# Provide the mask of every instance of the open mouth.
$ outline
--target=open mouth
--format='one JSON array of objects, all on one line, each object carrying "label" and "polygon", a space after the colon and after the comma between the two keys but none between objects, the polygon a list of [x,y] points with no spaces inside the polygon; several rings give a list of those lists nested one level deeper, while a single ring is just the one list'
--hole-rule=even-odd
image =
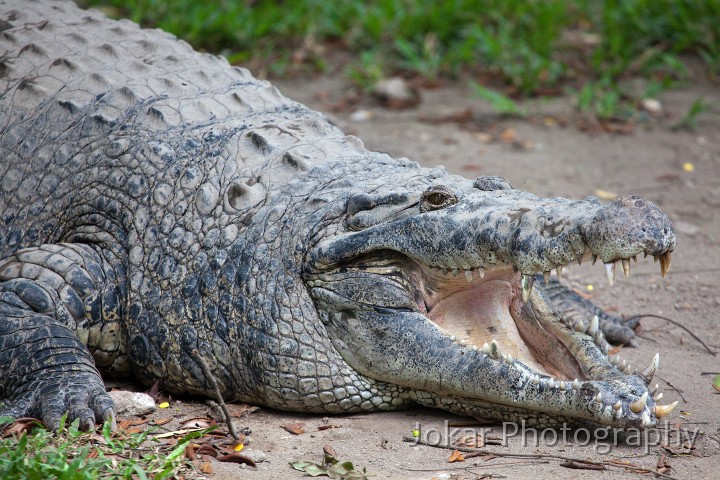
[{"label": "open mouth", "polygon": [[[317,296],[322,297],[322,292],[330,292],[345,299],[345,303],[354,303],[356,310],[414,312],[432,324],[451,345],[470,359],[474,355],[488,360],[497,373],[512,377],[512,385],[519,390],[527,389],[559,398],[570,397],[584,397],[594,410],[592,422],[603,424],[620,423],[645,427],[653,425],[657,418],[667,415],[676,405],[654,405],[661,395],[648,385],[658,367],[658,355],[643,372],[637,372],[623,360],[608,357],[609,343],[604,339],[597,316],[583,320],[557,310],[541,288],[534,287],[534,279],[522,274],[509,265],[463,270],[428,266],[395,251],[379,250],[362,255],[346,265],[317,275],[309,282]],[[378,295],[344,286],[366,284],[369,279]],[[662,273],[666,273],[670,260],[670,252],[660,256]],[[346,308],[342,311],[344,322],[359,315]],[[612,388],[620,384],[633,386],[627,392]],[[573,417],[566,410],[559,418]],[[474,400],[467,397],[466,402],[472,404]],[[568,401],[577,405],[577,398]]]}]

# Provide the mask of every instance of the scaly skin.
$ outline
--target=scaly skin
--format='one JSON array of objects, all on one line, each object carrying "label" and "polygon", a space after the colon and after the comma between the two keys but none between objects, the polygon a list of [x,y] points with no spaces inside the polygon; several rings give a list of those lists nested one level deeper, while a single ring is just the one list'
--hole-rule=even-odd
[{"label": "scaly skin", "polygon": [[609,265],[642,252],[659,256],[665,266],[676,241],[669,220],[654,204],[637,197],[624,197],[604,206],[597,200],[543,199],[515,189],[498,177],[482,177],[474,181],[366,150],[358,139],[345,135],[321,115],[283,97],[275,88],[217,57],[198,53],[165,33],[107,19],[64,2],[0,0],[0,246],[0,383],[1,415],[40,417],[53,428],[66,411],[86,428],[115,415],[99,374],[130,375],[172,393],[208,395],[211,389],[193,351],[206,358],[227,400],[241,400],[286,410],[330,413],[393,409],[417,402],[467,414],[547,425],[562,422],[649,426],[668,411],[646,394],[655,367],[639,375],[621,371],[606,357],[607,340],[630,342],[634,333],[607,315],[590,322],[597,310],[558,285],[546,292],[533,281],[534,275],[595,254]]}]

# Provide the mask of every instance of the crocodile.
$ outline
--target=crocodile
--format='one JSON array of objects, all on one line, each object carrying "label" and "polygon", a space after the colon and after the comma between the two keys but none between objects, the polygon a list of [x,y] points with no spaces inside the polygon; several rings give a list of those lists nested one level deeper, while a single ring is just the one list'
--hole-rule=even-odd
[{"label": "crocodile", "polygon": [[676,244],[671,221],[654,203],[633,195],[613,200],[544,198],[513,188],[503,177],[485,176],[473,180],[366,149],[360,139],[346,134],[327,117],[285,97],[274,87],[220,57],[198,52],[172,35],[60,1],[0,0],[0,367],[0,416],[39,418],[55,429],[65,413],[87,430],[104,421],[115,422],[115,409],[101,378],[130,377],[173,394],[214,397],[213,379],[225,400],[243,401],[282,410],[328,414],[398,409],[419,404],[471,416],[543,426],[584,424],[645,428],[653,426],[677,404],[661,405],[652,382],[660,357],[641,372],[608,355],[609,343],[634,343],[633,324],[604,312],[548,276],[571,263],[601,259],[612,282],[617,264],[627,273],[639,254],[654,256],[665,276]]}]

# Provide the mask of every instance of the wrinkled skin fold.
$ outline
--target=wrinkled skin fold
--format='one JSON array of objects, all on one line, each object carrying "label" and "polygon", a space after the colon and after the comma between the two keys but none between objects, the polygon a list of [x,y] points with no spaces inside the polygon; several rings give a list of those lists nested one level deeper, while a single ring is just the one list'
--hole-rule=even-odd
[{"label": "wrinkled skin fold", "polygon": [[611,316],[571,292],[549,274],[573,262],[601,260],[612,282],[616,265],[628,274],[631,260],[641,254],[656,256],[665,275],[676,242],[670,221],[656,206],[641,197],[625,196],[605,205],[596,199],[543,198],[515,189],[500,177],[465,178],[365,149],[360,139],[346,135],[322,115],[282,96],[275,88],[218,57],[199,53],[165,33],[107,19],[97,11],[82,11],[69,2],[7,0],[0,4],[0,312],[0,415],[37,417],[55,429],[64,413],[87,429],[116,415],[101,376],[132,377],[169,393],[214,396],[198,356],[208,363],[224,397],[290,411],[333,413],[385,410],[420,404],[496,420],[525,420],[531,425],[583,424],[650,427],[675,406],[658,404],[652,381],[659,359],[640,372],[607,355],[608,343],[634,343],[633,325]]}]

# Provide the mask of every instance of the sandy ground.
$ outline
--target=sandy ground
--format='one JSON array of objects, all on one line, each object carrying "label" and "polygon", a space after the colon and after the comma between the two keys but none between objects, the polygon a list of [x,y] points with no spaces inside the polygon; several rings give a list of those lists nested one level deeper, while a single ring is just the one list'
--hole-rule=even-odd
[{"label": "sandy ground", "polygon": [[[651,258],[633,265],[629,280],[619,275],[613,288],[608,286],[602,266],[585,264],[567,271],[567,280],[585,292],[591,284],[595,303],[625,315],[647,313],[668,316],[695,332],[713,349],[720,350],[720,331],[717,326],[720,297],[716,284],[720,270],[720,133],[718,116],[701,118],[696,132],[671,132],[668,125],[684,113],[695,98],[701,95],[716,106],[720,105],[720,91],[698,80],[687,87],[667,93],[660,98],[668,118],[637,126],[630,135],[580,132],[571,120],[566,128],[540,115],[533,120],[500,121],[496,130],[516,139],[515,145],[499,141],[488,143],[487,126],[498,121],[490,108],[463,85],[450,85],[422,92],[422,101],[415,109],[389,112],[368,100],[354,109],[331,114],[343,128],[363,139],[368,148],[410,158],[426,166],[445,165],[449,171],[472,178],[481,175],[501,175],[517,187],[541,196],[581,198],[601,190],[618,194],[641,194],[661,206],[673,221],[679,238],[669,276],[663,280]],[[426,434],[468,436],[444,425],[472,420],[418,407],[407,411],[324,418],[320,416],[281,413],[262,409],[240,420],[239,425],[251,428],[249,450],[261,450],[268,458],[255,468],[212,462],[216,479],[271,479],[302,478],[303,474],[291,469],[288,462],[302,460],[321,461],[323,444],[332,446],[341,461],[349,460],[378,478],[418,479],[451,478],[626,478],[638,475],[615,468],[603,472],[562,468],[557,460],[475,457],[460,463],[447,463],[452,450],[410,444],[403,441],[418,424]],[[657,432],[651,433],[648,446],[597,444],[569,431],[564,442],[561,432],[546,432],[536,446],[531,435],[526,446],[520,437],[510,438],[507,445],[486,445],[486,451],[506,453],[544,453],[606,461],[625,461],[654,470],[662,453],[672,468],[665,473],[677,478],[710,479],[720,476],[720,395],[710,386],[713,377],[702,372],[720,372],[720,357],[712,356],[683,330],[667,322],[655,319],[644,319],[639,330],[639,348],[624,348],[621,354],[634,365],[644,368],[656,352],[660,352],[660,372],[656,379],[664,393],[663,403],[680,402],[670,419],[670,427],[683,418],[683,428],[701,432],[694,449],[679,449],[685,454],[676,457],[658,445]],[[278,83],[284,94],[326,113],[344,94],[347,87],[337,75],[306,81],[293,80]],[[446,122],[433,124],[418,119],[456,114],[469,107],[484,127]],[[568,99],[528,106],[532,111],[569,117],[571,110]],[[291,435],[280,427],[289,422],[305,422],[304,435]],[[366,110],[367,121],[352,121],[351,114],[358,109]],[[502,436],[502,427],[495,424],[488,436]],[[695,167],[691,173],[683,168],[685,162]],[[318,431],[318,427],[328,425],[338,427]]]}]

